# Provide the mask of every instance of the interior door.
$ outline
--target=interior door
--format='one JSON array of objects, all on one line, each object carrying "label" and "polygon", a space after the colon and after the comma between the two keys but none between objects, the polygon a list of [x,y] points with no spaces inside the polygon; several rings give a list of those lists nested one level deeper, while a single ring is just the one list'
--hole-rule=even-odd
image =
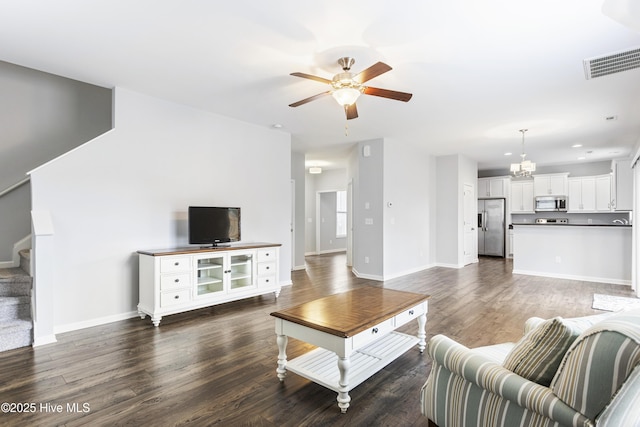
[{"label": "interior door", "polygon": [[466,265],[477,261],[477,232],[476,228],[477,218],[477,207],[474,188],[473,184],[464,184],[463,197],[463,259],[463,264]]}]

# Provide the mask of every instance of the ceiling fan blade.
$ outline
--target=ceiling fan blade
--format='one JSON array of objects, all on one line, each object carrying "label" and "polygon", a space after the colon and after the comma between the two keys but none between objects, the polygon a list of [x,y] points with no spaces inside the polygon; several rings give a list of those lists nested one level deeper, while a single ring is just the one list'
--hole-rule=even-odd
[{"label": "ceiling fan blade", "polygon": [[412,98],[412,94],[408,93],[377,88],[371,87],[365,87],[364,94],[370,95],[392,99],[407,102]]},{"label": "ceiling fan blade", "polygon": [[377,63],[362,71],[354,77],[354,80],[360,83],[363,83],[391,70],[393,68],[388,65],[382,62],[377,62]]},{"label": "ceiling fan blade", "polygon": [[316,76],[304,73],[296,72],[295,72],[290,74],[290,75],[303,78],[314,80],[322,83],[329,84],[331,83],[331,80]]},{"label": "ceiling fan blade", "polygon": [[357,118],[358,116],[357,108],[355,103],[353,103],[353,104],[345,106],[345,111],[347,120],[349,120]]},{"label": "ceiling fan blade", "polygon": [[327,95],[330,94],[330,90],[304,99],[289,105],[291,107],[296,107],[307,103]]}]

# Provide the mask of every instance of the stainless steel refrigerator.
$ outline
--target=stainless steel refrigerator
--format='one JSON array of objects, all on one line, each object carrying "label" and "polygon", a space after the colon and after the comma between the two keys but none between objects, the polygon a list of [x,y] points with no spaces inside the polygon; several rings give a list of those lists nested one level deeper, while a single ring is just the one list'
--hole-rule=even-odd
[{"label": "stainless steel refrigerator", "polygon": [[505,199],[478,199],[478,255],[487,255],[505,257]]}]

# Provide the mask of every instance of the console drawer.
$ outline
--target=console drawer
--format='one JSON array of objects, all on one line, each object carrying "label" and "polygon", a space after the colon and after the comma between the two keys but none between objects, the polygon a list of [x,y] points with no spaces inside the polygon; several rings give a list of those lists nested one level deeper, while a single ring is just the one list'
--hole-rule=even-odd
[{"label": "console drawer", "polygon": [[276,263],[274,262],[262,262],[264,263],[259,263],[257,267],[257,272],[258,276],[263,276],[272,275],[275,273],[276,269]]},{"label": "console drawer", "polygon": [[395,326],[398,327],[403,325],[409,322],[409,321],[418,317],[421,315],[426,313],[426,309],[425,307],[426,303],[424,303],[409,309],[408,309],[401,313],[395,316]]},{"label": "console drawer", "polygon": [[190,290],[188,289],[181,290],[172,292],[165,292],[161,293],[160,300],[160,307],[166,307],[174,305],[177,305],[189,302],[190,298]]},{"label": "console drawer", "polygon": [[267,287],[275,286],[276,284],[276,277],[274,276],[266,276],[262,277],[258,277],[257,280],[257,285],[262,288]]},{"label": "console drawer", "polygon": [[173,272],[186,271],[190,270],[191,266],[188,257],[172,257],[170,258],[162,258],[160,261],[160,269],[161,273],[169,273]]},{"label": "console drawer", "polygon": [[181,273],[183,274],[165,275],[160,276],[160,289],[163,291],[174,289],[182,288],[190,286],[190,273]]},{"label": "console drawer", "polygon": [[395,329],[394,322],[394,318],[391,318],[376,325],[354,336],[353,337],[353,349],[357,349],[369,343],[378,339],[385,334],[394,330]]},{"label": "console drawer", "polygon": [[276,260],[276,249],[274,248],[269,248],[265,249],[258,249],[257,252],[257,258],[258,262],[264,262],[274,260]]}]

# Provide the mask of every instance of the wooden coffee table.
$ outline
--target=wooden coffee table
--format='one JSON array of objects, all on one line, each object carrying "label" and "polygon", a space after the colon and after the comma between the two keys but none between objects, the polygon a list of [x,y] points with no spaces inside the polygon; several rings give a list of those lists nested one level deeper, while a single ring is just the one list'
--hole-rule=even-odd
[{"label": "wooden coffee table", "polygon": [[[415,345],[423,352],[426,346],[426,334],[425,329],[429,295],[418,294],[374,287],[364,287],[350,291],[322,298],[293,307],[271,313],[276,319],[275,328],[279,352],[276,372],[280,381],[284,381],[287,370],[296,373],[338,393],[337,401],[342,413],[346,412],[350,404],[349,391],[376,373]],[[319,347],[299,357],[287,362],[286,349],[289,336]],[[416,318],[419,330],[416,336],[399,333],[394,330]]]}]

